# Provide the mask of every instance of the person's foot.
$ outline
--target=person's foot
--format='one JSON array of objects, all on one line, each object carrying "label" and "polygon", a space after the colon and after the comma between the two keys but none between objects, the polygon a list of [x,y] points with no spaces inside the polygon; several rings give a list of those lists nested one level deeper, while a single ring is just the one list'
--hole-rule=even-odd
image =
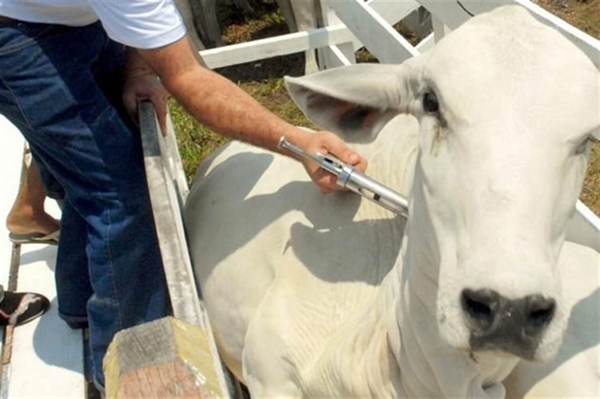
[{"label": "person's foot", "polygon": [[60,222],[46,212],[39,212],[35,213],[23,211],[12,211],[7,215],[6,226],[9,231],[16,234],[28,234],[36,232],[46,234],[50,234],[60,229]]},{"label": "person's foot", "polygon": [[17,212],[11,212],[7,218],[6,224],[9,231],[9,238],[12,242],[21,244],[30,243],[37,243],[58,244],[60,229],[60,222],[46,213],[42,213],[37,215],[18,215]]},{"label": "person's foot", "polygon": [[57,230],[50,234],[45,234],[37,232],[25,234],[18,234],[10,232],[9,235],[9,240],[15,244],[27,244],[32,243],[43,244],[58,245],[59,240],[60,236],[60,230]]},{"label": "person's foot", "polygon": [[4,291],[4,298],[0,304],[0,326],[4,327],[9,325],[18,326],[24,324],[37,318],[43,314],[48,310],[50,303],[48,299],[42,295],[34,293]]}]

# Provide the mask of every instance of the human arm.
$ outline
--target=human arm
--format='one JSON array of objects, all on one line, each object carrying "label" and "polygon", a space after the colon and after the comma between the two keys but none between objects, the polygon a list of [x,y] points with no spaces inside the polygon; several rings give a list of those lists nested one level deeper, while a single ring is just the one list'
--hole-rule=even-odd
[{"label": "human arm", "polygon": [[202,66],[202,62],[190,41],[185,37],[169,45],[154,49],[138,50],[139,54],[158,75],[167,89],[192,116],[223,135],[290,156],[302,161],[311,178],[324,193],[337,189],[336,177],[324,171],[315,163],[301,159],[285,150],[278,149],[279,140],[283,135],[291,142],[308,152],[332,153],[343,161],[352,165],[361,171],[366,170],[367,161],[347,146],[345,142],[330,132],[309,133],[288,123],[269,111],[228,79]]}]

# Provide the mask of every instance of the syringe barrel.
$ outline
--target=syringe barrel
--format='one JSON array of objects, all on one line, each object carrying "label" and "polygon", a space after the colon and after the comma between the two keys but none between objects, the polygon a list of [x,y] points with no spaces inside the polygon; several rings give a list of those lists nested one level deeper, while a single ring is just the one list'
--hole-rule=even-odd
[{"label": "syringe barrel", "polygon": [[406,216],[408,215],[408,202],[406,198],[397,192],[369,177],[361,173],[350,167],[343,169],[342,173],[338,176],[338,184],[350,190],[355,192],[368,199],[396,213]]}]

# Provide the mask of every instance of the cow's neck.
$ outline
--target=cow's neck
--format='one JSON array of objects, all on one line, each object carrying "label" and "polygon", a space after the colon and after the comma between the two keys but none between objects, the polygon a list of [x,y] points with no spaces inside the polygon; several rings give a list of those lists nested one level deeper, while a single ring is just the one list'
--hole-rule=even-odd
[{"label": "cow's neck", "polygon": [[407,227],[403,247],[396,266],[392,272],[396,274],[394,279],[389,281],[390,290],[394,292],[396,303],[394,311],[388,313],[390,349],[395,356],[400,369],[400,384],[397,397],[452,397],[475,398],[503,398],[505,394],[503,386],[499,382],[516,366],[516,361],[508,358],[504,359],[492,354],[485,356],[477,355],[476,360],[468,353],[461,353],[450,348],[440,339],[436,317],[436,307],[440,259],[430,228],[431,224],[424,209],[417,209],[423,204],[423,200],[417,200],[421,205],[416,205]]},{"label": "cow's neck", "polygon": [[[392,381],[397,380],[398,374],[397,364],[387,346],[387,328],[384,315],[385,307],[379,306],[379,297],[367,304],[367,306],[344,325],[339,334],[331,339],[332,345],[328,346],[313,369],[312,378],[306,385],[307,397],[343,397],[394,398]],[[316,387],[319,391],[312,391]]]},{"label": "cow's neck", "polygon": [[[412,212],[411,221],[405,231],[402,250],[394,268],[384,280],[375,299],[356,314],[332,340],[335,344],[328,347],[312,369],[310,380],[304,385],[309,397],[364,397],[387,398],[442,397],[503,398],[504,391],[501,385],[492,383],[503,379],[515,365],[514,360],[500,360],[493,355],[486,358],[479,356],[477,363],[466,353],[459,353],[448,348],[439,338],[436,316],[436,299],[439,265],[439,258],[435,244],[431,239],[430,223],[426,218],[427,212],[417,207]],[[395,176],[375,176],[383,181],[392,182]],[[412,179],[405,179],[395,184],[400,188]],[[320,387],[318,392],[310,391],[311,387]],[[369,170],[377,170],[374,161]],[[406,152],[411,146],[402,144]],[[422,199],[415,199],[416,203],[423,204]],[[407,167],[412,167],[412,161],[407,161]]]}]

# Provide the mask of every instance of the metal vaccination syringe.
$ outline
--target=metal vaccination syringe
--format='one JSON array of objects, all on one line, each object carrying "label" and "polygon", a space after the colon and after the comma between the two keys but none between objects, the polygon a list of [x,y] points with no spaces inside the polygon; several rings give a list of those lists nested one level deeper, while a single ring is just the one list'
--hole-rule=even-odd
[{"label": "metal vaccination syringe", "polygon": [[324,155],[319,153],[311,154],[307,153],[299,147],[287,141],[285,137],[281,137],[277,148],[286,149],[296,154],[314,161],[318,163],[320,167],[333,174],[337,177],[337,184],[393,212],[408,217],[408,202],[406,198],[397,192],[360,172],[350,165],[343,162],[330,154]]}]

